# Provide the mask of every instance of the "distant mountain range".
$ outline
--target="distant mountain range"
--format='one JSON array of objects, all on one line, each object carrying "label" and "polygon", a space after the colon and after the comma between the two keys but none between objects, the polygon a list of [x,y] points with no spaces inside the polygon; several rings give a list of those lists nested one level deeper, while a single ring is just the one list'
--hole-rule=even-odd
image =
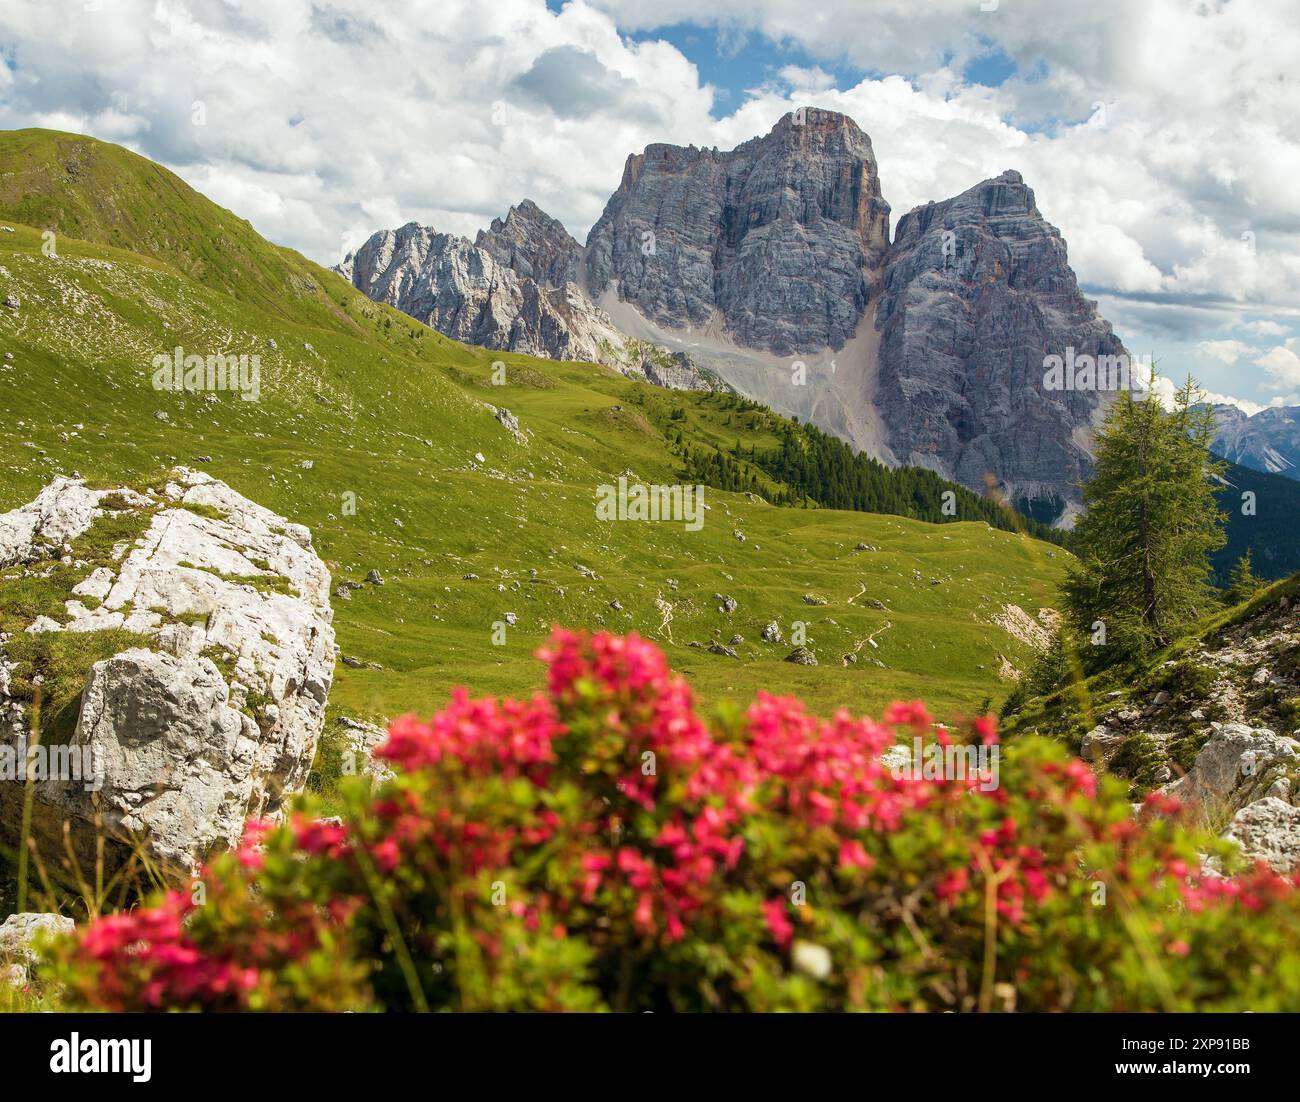
[{"label": "distant mountain range", "polygon": [[1251,416],[1236,406],[1215,404],[1216,436],[1212,447],[1216,453],[1234,462],[1257,471],[1300,479],[1300,407],[1278,407],[1265,409]]},{"label": "distant mountain range", "polygon": [[1069,521],[1089,465],[1089,432],[1106,405],[1106,391],[1044,387],[1045,358],[1124,356],[1123,344],[1078,287],[1062,237],[1039,213],[1032,191],[1014,170],[902,216],[893,239],[870,138],[845,114],[806,108],[783,117],[769,133],[729,151],[655,144],[628,158],[621,181],[583,247],[531,201],[523,202],[471,241],[414,224],[378,232],[335,269],[363,291],[462,341],[565,360],[594,360],[664,385],[689,388],[730,387],[783,413],[809,421],[891,465],[922,466],[983,493],[991,480],[1005,495],[1042,519]]}]

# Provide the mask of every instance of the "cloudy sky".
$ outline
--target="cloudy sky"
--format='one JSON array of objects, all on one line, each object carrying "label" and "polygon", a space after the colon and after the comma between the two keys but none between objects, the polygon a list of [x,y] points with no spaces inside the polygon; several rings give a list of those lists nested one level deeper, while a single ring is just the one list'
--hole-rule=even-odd
[{"label": "cloudy sky", "polygon": [[1168,375],[1195,374],[1209,390],[1246,405],[1300,404],[1300,110],[1300,4],[1291,0],[512,0],[4,0],[0,10],[0,128],[40,126],[93,134],[159,160],[272,239],[330,264],[376,229],[415,220],[469,235],[523,197],[533,198],[582,240],[618,182],[625,156],[655,140],[729,148],[768,129],[792,107],[814,105],[848,112],[871,135],[894,216],[1014,167],[1034,186],[1040,210],[1064,232],[1079,279],[1134,352],[1154,354]]}]

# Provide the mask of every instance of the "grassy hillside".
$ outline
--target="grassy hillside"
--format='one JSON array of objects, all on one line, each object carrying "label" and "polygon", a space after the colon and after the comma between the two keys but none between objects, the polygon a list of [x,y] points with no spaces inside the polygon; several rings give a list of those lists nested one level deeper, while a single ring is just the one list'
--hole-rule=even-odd
[{"label": "grassy hillside", "polygon": [[54,249],[64,236],[123,249],[163,262],[201,284],[251,303],[276,316],[347,326],[347,319],[321,285],[325,271],[291,250],[274,246],[255,232],[249,223],[207,199],[168,170],[119,146],[78,135],[38,129],[0,131],[0,209],[7,218],[54,233]]},{"label": "grassy hillside", "polygon": [[[707,395],[673,394],[688,416],[668,428],[643,408],[662,396],[603,367],[536,360],[463,347],[355,291],[347,282],[262,238],[150,162],[85,138],[26,131],[0,136],[0,223],[0,296],[17,295],[18,309],[0,308],[0,407],[0,509],[25,503],[56,473],[78,472],[97,481],[139,480],[174,462],[199,467],[310,529],[338,584],[380,570],[385,585],[365,585],[333,603],[342,653],[363,668],[339,667],[332,708],[371,718],[436,708],[454,683],[478,692],[522,692],[537,682],[532,652],[553,623],[639,632],[659,640],[709,701],[749,699],[758,688],[797,692],[821,710],[842,704],[865,711],[896,697],[924,697],[941,713],[968,711],[1005,692],[998,666],[1028,661],[1030,645],[995,624],[1012,604],[1033,612],[1050,602],[1067,555],[1059,549],[958,517],[944,526],[864,513],[773,507],[756,496],[710,490],[701,531],[675,523],[602,522],[595,517],[595,490],[628,469],[646,483],[678,482],[677,432],[704,444],[710,431],[750,444],[745,429],[718,426]],[[261,399],[153,390],[151,359],[180,345],[188,353],[257,354],[261,364]],[[817,668],[783,663],[796,620],[804,623]],[[762,644],[759,631],[771,619],[780,623],[786,644]],[[520,418],[519,439],[499,423],[488,403]],[[41,229],[58,226],[57,258],[43,255]],[[741,634],[736,659],[703,649]],[[517,619],[498,647],[492,633],[509,612]]]}]

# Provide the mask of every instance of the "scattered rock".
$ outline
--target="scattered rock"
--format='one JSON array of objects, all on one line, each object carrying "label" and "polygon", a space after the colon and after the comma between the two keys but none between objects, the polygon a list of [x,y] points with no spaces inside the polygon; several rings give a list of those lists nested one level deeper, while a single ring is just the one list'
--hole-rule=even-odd
[{"label": "scattered rock", "polygon": [[12,961],[28,969],[39,965],[40,957],[35,945],[38,935],[66,934],[74,931],[75,923],[71,918],[52,913],[25,912],[11,915],[0,925],[0,960]]},{"label": "scattered rock", "polygon": [[784,661],[804,666],[814,667],[818,665],[815,655],[811,650],[804,646],[800,646],[785,657]]},{"label": "scattered rock", "polygon": [[505,428],[517,439],[521,439],[522,435],[518,418],[507,409],[499,408],[495,414],[496,420]]},{"label": "scattered rock", "polygon": [[339,715],[336,722],[346,733],[346,753],[353,754],[354,760],[350,762],[345,761],[345,772],[356,773],[358,765],[362,773],[372,776],[381,784],[392,778],[394,771],[384,762],[373,758],[375,748],[387,740],[388,733],[385,729],[374,724],[359,721]]},{"label": "scattered rock", "polygon": [[761,632],[761,637],[764,642],[775,643],[781,643],[783,638],[781,629],[779,625],[775,620],[765,625]]},{"label": "scattered rock", "polygon": [[1300,809],[1276,797],[1269,796],[1252,803],[1237,812],[1223,836],[1240,844],[1243,855],[1250,862],[1263,860],[1276,872],[1283,874],[1290,873],[1300,865]]},{"label": "scattered rock", "polygon": [[821,945],[802,940],[796,938],[791,947],[791,961],[795,969],[818,980],[826,980],[832,972],[832,959],[830,951]]},{"label": "scattered rock", "polygon": [[1085,760],[1095,764],[1104,763],[1130,735],[1125,732],[1113,731],[1103,724],[1099,724],[1085,734],[1081,743],[1080,754]]}]

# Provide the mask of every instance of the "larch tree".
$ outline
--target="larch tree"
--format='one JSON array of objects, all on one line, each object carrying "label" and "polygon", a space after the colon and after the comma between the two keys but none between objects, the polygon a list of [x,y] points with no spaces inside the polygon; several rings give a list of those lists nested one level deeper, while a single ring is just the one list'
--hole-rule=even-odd
[{"label": "larch tree", "polygon": [[1151,389],[1139,395],[1123,390],[1110,408],[1096,439],[1095,470],[1082,492],[1086,511],[1074,530],[1076,559],[1063,588],[1068,619],[1076,631],[1097,646],[1091,666],[1106,665],[1125,657],[1144,655],[1171,642],[1210,606],[1213,591],[1208,554],[1224,544],[1223,520],[1213,493],[1225,466],[1208,451],[1214,434],[1214,415],[1190,377],[1167,411]]}]

